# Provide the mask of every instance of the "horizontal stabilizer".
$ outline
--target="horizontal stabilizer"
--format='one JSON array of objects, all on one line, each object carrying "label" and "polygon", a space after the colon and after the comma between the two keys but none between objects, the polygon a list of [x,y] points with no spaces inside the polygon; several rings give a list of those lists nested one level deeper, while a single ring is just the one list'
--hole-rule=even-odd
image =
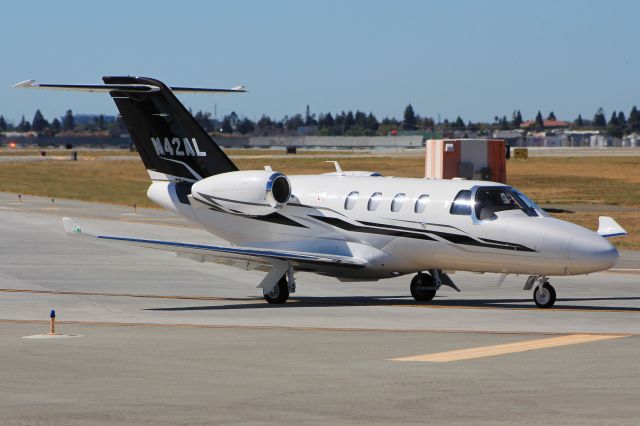
[{"label": "horizontal stabilizer", "polygon": [[613,218],[605,216],[599,216],[599,227],[597,233],[601,236],[607,238],[623,236],[627,235],[626,230],[619,225]]},{"label": "horizontal stabilizer", "polygon": [[[90,85],[68,84],[38,84],[33,80],[27,80],[11,86],[14,88],[30,88],[69,91],[108,93],[115,92],[140,93],[147,93],[160,92],[161,87],[149,84],[112,84]],[[171,87],[170,90],[175,93],[239,93],[246,92],[246,86],[242,85],[227,89],[203,88],[177,87]]]}]

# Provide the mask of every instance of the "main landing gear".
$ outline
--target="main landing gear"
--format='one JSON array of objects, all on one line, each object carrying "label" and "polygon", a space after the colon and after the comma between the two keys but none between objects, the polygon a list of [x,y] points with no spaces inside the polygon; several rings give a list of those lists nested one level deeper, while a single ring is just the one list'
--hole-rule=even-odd
[{"label": "main landing gear", "polygon": [[429,301],[434,298],[438,290],[442,285],[451,287],[460,293],[460,290],[450,278],[448,275],[441,270],[433,269],[428,273],[420,272],[414,276],[411,282],[410,287],[411,294],[416,301]]},{"label": "main landing gear", "polygon": [[288,299],[290,295],[288,283],[285,275],[283,275],[276,285],[270,289],[263,289],[263,295],[265,300],[270,304],[281,304],[285,303]]},{"label": "main landing gear", "polygon": [[533,302],[540,308],[551,308],[554,304],[556,300],[556,291],[545,276],[530,276],[527,281],[524,287],[525,290],[529,290],[535,286],[533,293]]},{"label": "main landing gear", "polygon": [[429,301],[433,299],[438,289],[435,284],[433,276],[429,274],[420,272],[413,277],[411,281],[410,287],[410,291],[413,298],[417,301]]},{"label": "main landing gear", "polygon": [[265,277],[265,281],[269,279],[269,275],[273,274],[274,278],[282,274],[276,284],[271,286],[271,288],[266,288],[262,286],[262,283],[258,286],[263,288],[263,296],[266,301],[271,304],[282,304],[286,302],[291,294],[296,292],[296,285],[293,268],[285,264],[280,268],[275,268]]}]

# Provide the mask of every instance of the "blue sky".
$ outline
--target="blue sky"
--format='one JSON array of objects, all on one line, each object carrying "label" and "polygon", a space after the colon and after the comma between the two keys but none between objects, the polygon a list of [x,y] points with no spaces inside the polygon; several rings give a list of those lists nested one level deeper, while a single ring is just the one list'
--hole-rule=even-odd
[{"label": "blue sky", "polygon": [[50,119],[70,108],[75,112],[115,114],[116,110],[108,95],[18,90],[8,86],[27,79],[53,83],[99,83],[101,75],[141,75],[155,77],[173,85],[223,87],[246,84],[251,93],[225,96],[187,95],[180,97],[188,107],[212,111],[217,103],[218,116],[234,111],[254,119],[264,112],[276,118],[304,111],[308,103],[313,113],[348,109],[370,111],[379,117],[400,115],[408,102],[422,115],[492,121],[494,115],[509,115],[518,108],[526,119],[553,110],[558,118],[591,117],[600,105],[609,116],[614,109],[627,113],[634,104],[640,105],[640,64],[639,43],[640,2],[634,1],[355,1],[159,1],[110,1],[105,2],[77,1],[3,1],[0,31],[0,114],[16,122],[23,113],[30,120],[37,107]]}]

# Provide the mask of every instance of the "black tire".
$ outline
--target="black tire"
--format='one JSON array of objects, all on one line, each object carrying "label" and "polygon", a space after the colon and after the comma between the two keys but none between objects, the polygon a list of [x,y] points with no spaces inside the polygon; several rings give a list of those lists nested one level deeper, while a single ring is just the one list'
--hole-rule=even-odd
[{"label": "black tire", "polygon": [[411,281],[410,287],[410,291],[413,298],[417,301],[431,301],[435,297],[437,290],[433,285],[433,278],[431,275],[422,273],[424,274],[416,274]]},{"label": "black tire", "polygon": [[284,275],[279,281],[277,285],[272,290],[263,289],[263,296],[266,301],[270,304],[281,304],[285,303],[288,299],[290,294],[287,281]]},{"label": "black tire", "polygon": [[540,308],[551,308],[554,304],[556,300],[556,293],[554,287],[547,282],[542,285],[542,291],[538,286],[534,291],[533,299],[536,305]]}]

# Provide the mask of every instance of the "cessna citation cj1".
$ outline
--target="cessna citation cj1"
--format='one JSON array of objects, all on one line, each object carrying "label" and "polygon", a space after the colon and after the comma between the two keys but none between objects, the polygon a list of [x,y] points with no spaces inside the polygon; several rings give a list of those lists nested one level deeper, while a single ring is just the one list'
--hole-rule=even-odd
[{"label": "cessna citation cj1", "polygon": [[68,85],[36,84],[32,79],[13,87],[103,92],[111,95],[128,129],[152,181],[147,194],[151,200],[227,241],[230,245],[207,245],[116,236],[87,234],[69,218],[62,219],[68,234],[170,251],[200,261],[210,261],[267,272],[259,285],[268,303],[283,304],[296,289],[294,272],[302,271],[331,276],[345,282],[377,280],[411,274],[410,291],[416,301],[430,301],[443,284],[460,291],[448,275],[455,271],[500,273],[500,284],[508,273],[529,276],[523,289],[532,291],[536,306],[547,308],[554,304],[557,295],[548,280],[548,276],[586,274],[611,268],[618,260],[618,251],[604,238],[627,234],[612,218],[601,217],[597,233],[574,224],[553,218],[522,193],[508,185],[483,181],[382,177],[378,173],[342,171],[336,162],[336,173],[289,176],[266,167],[262,170],[239,170],[175,97],[174,93],[232,93],[245,91],[242,86],[231,89],[208,89],[169,87],[155,79],[125,76],[103,78],[104,85]]}]

